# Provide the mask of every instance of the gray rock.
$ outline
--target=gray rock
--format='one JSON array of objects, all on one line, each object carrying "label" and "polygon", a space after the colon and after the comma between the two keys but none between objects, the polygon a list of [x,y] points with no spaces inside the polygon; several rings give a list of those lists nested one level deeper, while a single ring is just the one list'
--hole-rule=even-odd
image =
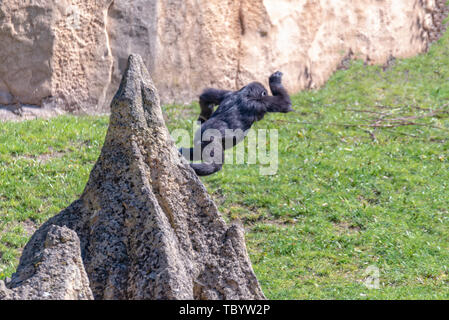
[{"label": "gray rock", "polygon": [[253,271],[246,251],[243,229],[237,225],[227,226],[201,181],[178,152],[164,123],[157,92],[140,56],[131,55],[119,89],[112,102],[110,124],[100,156],[92,171],[85,189],[79,200],[48,221],[34,234],[24,250],[17,273],[12,278],[9,288],[19,287],[25,278],[22,274],[35,260],[36,252],[41,252],[48,241],[46,236],[53,225],[66,226],[76,232],[79,237],[84,266],[90,281],[90,287],[96,299],[261,299],[265,298]]},{"label": "gray rock", "polygon": [[46,233],[42,235],[45,239],[38,250],[29,255],[27,264],[22,264],[18,269],[13,278],[14,282],[6,284],[0,280],[0,299],[29,300],[27,299],[76,300],[94,299],[89,285],[89,281],[82,262],[80,248],[80,243],[77,234],[68,228],[51,225],[46,229]]}]

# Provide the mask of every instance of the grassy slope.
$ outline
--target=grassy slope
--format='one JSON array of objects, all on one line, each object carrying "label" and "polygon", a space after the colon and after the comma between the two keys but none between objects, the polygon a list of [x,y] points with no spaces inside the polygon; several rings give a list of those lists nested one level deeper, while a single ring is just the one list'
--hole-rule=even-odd
[{"label": "grassy slope", "polygon": [[[256,128],[274,128],[279,130],[279,170],[275,176],[259,176],[259,165],[225,165],[222,171],[203,180],[228,219],[242,219],[247,229],[248,249],[257,275],[268,298],[283,299],[449,298],[449,117],[447,113],[415,120],[419,125],[377,129],[355,125],[373,123],[373,118],[389,113],[386,119],[408,116],[420,116],[441,108],[449,101],[449,32],[426,54],[409,59],[397,60],[393,67],[384,72],[381,67],[365,66],[360,62],[354,62],[348,70],[336,72],[323,89],[299,93],[294,98],[295,113],[267,116]],[[0,124],[0,279],[11,274],[16,266],[20,250],[28,239],[28,230],[58,212],[79,196],[100,150],[109,119],[102,117],[61,117],[53,119]],[[169,128],[189,128],[198,111],[197,106],[164,106]],[[370,290],[363,285],[364,271],[370,265],[380,269],[380,290]]]}]

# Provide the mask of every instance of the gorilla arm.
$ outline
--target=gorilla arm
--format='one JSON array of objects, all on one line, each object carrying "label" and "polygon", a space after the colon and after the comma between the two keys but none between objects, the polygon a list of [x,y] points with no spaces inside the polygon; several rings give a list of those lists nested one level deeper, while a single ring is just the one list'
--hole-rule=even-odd
[{"label": "gorilla arm", "polygon": [[267,96],[263,97],[263,101],[265,102],[266,106],[267,112],[280,112],[285,113],[293,111],[292,106],[291,100],[289,95],[282,84],[282,78],[283,74],[281,72],[277,71],[269,77],[269,83],[270,89],[273,95],[271,96]]},{"label": "gorilla arm", "polygon": [[212,114],[214,110],[214,105],[219,105],[222,101],[231,91],[217,89],[209,88],[204,90],[200,96],[199,101],[201,111],[200,115],[198,119],[201,123],[208,120]]}]

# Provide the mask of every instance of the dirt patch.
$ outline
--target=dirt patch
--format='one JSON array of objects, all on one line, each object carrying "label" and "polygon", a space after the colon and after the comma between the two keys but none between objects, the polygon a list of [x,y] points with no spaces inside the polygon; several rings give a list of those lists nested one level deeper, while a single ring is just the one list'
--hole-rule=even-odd
[{"label": "dirt patch", "polygon": [[356,226],[347,222],[337,222],[339,223],[334,223],[334,225],[339,235],[340,234],[353,234],[357,233],[361,231],[361,228],[358,226]]},{"label": "dirt patch", "polygon": [[42,154],[38,155],[21,155],[16,157],[16,159],[35,160],[43,164],[54,159],[62,158],[66,153],[65,151],[55,151],[53,148],[49,147],[49,152],[47,153]]},{"label": "dirt patch", "polygon": [[39,225],[31,219],[26,219],[26,220],[20,223],[20,224],[23,228],[27,236],[30,237],[39,227]]},{"label": "dirt patch", "polygon": [[39,224],[38,224],[34,221],[31,219],[27,219],[21,222],[14,222],[8,223],[3,226],[3,230],[0,230],[0,234],[5,234],[11,232],[17,232],[13,230],[18,226],[20,226],[23,228],[25,236],[29,237],[39,228]]},{"label": "dirt patch", "polygon": [[[16,227],[21,226],[23,230],[23,235],[30,238],[39,227],[39,224],[38,224],[31,219],[27,219],[21,222],[17,222],[7,223],[8,224],[2,226],[0,230],[0,237],[5,234],[10,233],[17,233],[17,230],[14,230]],[[23,248],[17,248],[18,254],[18,256],[20,256],[23,250]],[[0,251],[0,259],[2,255]]]},{"label": "dirt patch", "polygon": [[53,159],[57,158],[61,158],[66,153],[64,152],[52,152],[54,153],[44,154],[39,155],[35,158],[39,161],[45,163]]}]

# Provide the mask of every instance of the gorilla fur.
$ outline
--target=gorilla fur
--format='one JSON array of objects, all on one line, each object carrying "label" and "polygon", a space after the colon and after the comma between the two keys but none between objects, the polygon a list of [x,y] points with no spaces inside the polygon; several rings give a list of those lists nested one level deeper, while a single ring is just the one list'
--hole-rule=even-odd
[{"label": "gorilla fur", "polygon": [[[181,148],[180,152],[190,161],[201,160],[201,163],[190,163],[191,166],[199,176],[209,175],[221,170],[224,157],[224,150],[234,146],[242,140],[254,122],[261,120],[267,112],[280,112],[285,113],[293,111],[290,97],[282,84],[282,73],[278,71],[269,76],[269,85],[273,96],[269,96],[264,86],[258,82],[253,82],[237,91],[229,91],[210,88],[204,90],[199,99],[201,111],[198,121],[202,124],[195,136],[193,148]],[[216,104],[218,108],[214,111]]]}]

